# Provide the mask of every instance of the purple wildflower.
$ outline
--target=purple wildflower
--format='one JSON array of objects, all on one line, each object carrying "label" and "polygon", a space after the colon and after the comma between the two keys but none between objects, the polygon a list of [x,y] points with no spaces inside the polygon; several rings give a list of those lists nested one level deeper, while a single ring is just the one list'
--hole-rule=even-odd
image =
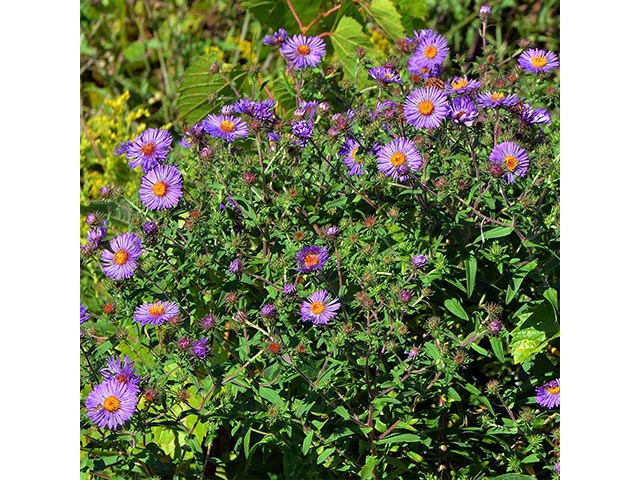
[{"label": "purple wildflower", "polygon": [[517,143],[506,141],[495,146],[489,157],[489,161],[493,164],[499,165],[505,169],[506,182],[511,183],[515,182],[516,177],[524,177],[527,172],[529,164],[529,159],[527,153]]},{"label": "purple wildflower", "polygon": [[560,379],[558,378],[547,383],[540,387],[536,387],[536,402],[540,405],[549,409],[560,406]]},{"label": "purple wildflower", "polygon": [[313,245],[315,246],[304,246],[296,255],[296,259],[299,265],[296,271],[303,273],[308,273],[321,270],[324,266],[329,258],[327,248]]},{"label": "purple wildflower", "polygon": [[151,236],[158,232],[158,226],[156,222],[150,221],[148,221],[143,224],[142,229],[144,233],[148,236]]},{"label": "purple wildflower", "polygon": [[84,305],[81,302],[80,307],[80,325],[84,324],[88,319],[89,321],[90,316],[88,312],[88,308]]},{"label": "purple wildflower", "polygon": [[183,193],[182,190],[183,181],[181,173],[175,166],[169,165],[161,165],[146,173],[142,178],[139,191],[140,199],[143,205],[152,210],[161,210],[171,208],[177,206]]},{"label": "purple wildflower", "polygon": [[545,108],[539,108],[534,110],[529,104],[525,104],[522,109],[520,113],[520,117],[525,123],[530,125],[537,124],[547,124],[551,122],[551,116]]},{"label": "purple wildflower", "polygon": [[133,232],[129,232],[116,236],[110,242],[110,251],[106,249],[102,251],[101,258],[102,270],[106,276],[116,280],[119,280],[133,276],[135,270],[138,266],[137,260],[141,255],[143,251],[140,239]]},{"label": "purple wildflower", "polygon": [[160,325],[173,318],[178,316],[179,312],[179,306],[174,302],[159,301],[154,303],[149,303],[141,305],[135,310],[134,320],[138,322],[142,325],[146,325],[150,324],[155,325]]},{"label": "purple wildflower", "polygon": [[313,132],[313,124],[311,121],[303,120],[292,123],[292,132],[296,142],[300,147],[304,148],[311,137]]},{"label": "purple wildflower", "polygon": [[242,269],[242,263],[241,259],[237,258],[230,262],[228,269],[229,274],[237,274],[241,273]]},{"label": "purple wildflower", "polygon": [[172,140],[171,134],[166,130],[154,128],[150,128],[141,133],[132,143],[128,148],[126,154],[126,158],[130,160],[128,163],[129,167],[133,169],[140,165],[144,172],[151,170],[165,160],[171,148]]},{"label": "purple wildflower", "polygon": [[445,88],[445,92],[450,95],[455,94],[468,94],[476,91],[480,88],[481,84],[479,80],[471,79],[473,80],[468,80],[466,76],[454,76],[450,81],[446,83]]},{"label": "purple wildflower", "polygon": [[419,32],[418,37],[418,44],[413,55],[416,59],[416,63],[423,67],[432,67],[435,65],[442,65],[446,58],[449,50],[448,43],[445,37],[429,29]]},{"label": "purple wildflower", "polygon": [[417,128],[423,128],[432,129],[438,127],[444,119],[448,116],[449,108],[446,95],[440,90],[433,88],[419,88],[412,91],[407,97],[404,104],[404,114],[407,122]]},{"label": "purple wildflower", "polygon": [[282,292],[283,294],[284,295],[288,297],[295,295],[297,293],[297,289],[295,285],[296,284],[288,283],[283,286]]},{"label": "purple wildflower", "polygon": [[209,315],[201,319],[200,324],[200,325],[203,330],[207,330],[211,329],[215,325],[215,321],[214,317]]},{"label": "purple wildflower", "polygon": [[192,349],[193,355],[202,360],[205,359],[209,351],[207,344],[207,338],[203,337],[198,340],[194,341]]},{"label": "purple wildflower", "polygon": [[382,66],[378,67],[373,67],[369,69],[369,75],[378,82],[382,84],[402,83],[402,80],[395,68],[388,66]]},{"label": "purple wildflower", "polygon": [[137,391],[130,388],[127,385],[116,380],[108,380],[96,386],[88,395],[85,404],[86,411],[90,420],[102,428],[106,427],[113,430],[122,425],[134,415],[137,404]]},{"label": "purple wildflower", "polygon": [[519,98],[513,94],[509,94],[505,95],[503,92],[493,91],[491,92],[485,92],[481,94],[477,97],[477,102],[481,107],[486,108],[511,107],[515,105],[519,102]]},{"label": "purple wildflower", "polygon": [[301,306],[301,316],[303,322],[310,321],[315,325],[323,324],[327,324],[330,319],[336,316],[340,306],[338,299],[331,300],[327,291],[323,290],[315,291],[305,302],[304,300]]},{"label": "purple wildflower", "polygon": [[90,250],[95,250],[101,247],[102,243],[106,237],[107,231],[107,224],[103,220],[103,225],[89,230],[87,234],[86,243]]},{"label": "purple wildflower", "polygon": [[266,35],[263,40],[263,45],[271,45],[280,48],[285,41],[288,37],[288,32],[284,28],[280,28],[272,35]]},{"label": "purple wildflower", "polygon": [[355,138],[348,137],[339,150],[338,153],[343,159],[344,164],[349,170],[349,176],[359,175],[358,176],[364,173],[363,168],[363,155],[357,156],[357,153],[361,145]]},{"label": "purple wildflower", "polygon": [[439,77],[441,69],[441,66],[437,64],[426,66],[424,64],[419,58],[414,55],[409,58],[407,65],[408,70],[413,77],[413,80],[416,81],[419,79],[425,79]]},{"label": "purple wildflower", "polygon": [[414,143],[410,140],[399,137],[392,140],[379,150],[377,154],[378,169],[387,176],[397,181],[403,181],[409,178],[409,173],[418,171],[422,164],[422,157],[418,151]]},{"label": "purple wildflower", "polygon": [[468,98],[464,96],[452,98],[450,104],[450,111],[449,115],[454,123],[463,124],[468,127],[472,126],[474,121],[478,116],[478,112],[474,103]]},{"label": "purple wildflower", "polygon": [[209,114],[203,122],[203,128],[205,132],[214,137],[223,139],[230,143],[239,138],[248,136],[249,132],[247,124],[238,117],[230,115],[219,115]]},{"label": "purple wildflower", "polygon": [[430,261],[428,257],[426,255],[422,254],[417,254],[412,257],[412,264],[417,268],[421,268],[425,266]]},{"label": "purple wildflower", "polygon": [[292,38],[287,38],[280,50],[285,59],[289,62],[293,69],[303,69],[316,66],[322,61],[322,57],[326,54],[326,48],[324,40],[317,36],[307,37],[296,33]]},{"label": "purple wildflower", "polygon": [[403,352],[407,355],[407,358],[411,359],[416,357],[419,353],[419,348],[415,346],[414,346],[408,351]]},{"label": "purple wildflower", "polygon": [[518,59],[518,64],[525,70],[532,73],[546,72],[559,67],[559,61],[557,55],[553,52],[540,49],[536,49],[530,48],[521,53]]},{"label": "purple wildflower", "polygon": [[181,337],[176,341],[178,349],[184,351],[188,349],[191,345],[191,341],[189,338],[185,337]]},{"label": "purple wildflower", "polygon": [[265,304],[260,310],[260,314],[265,318],[271,318],[275,316],[276,312],[276,307],[272,304]]},{"label": "purple wildflower", "polygon": [[128,356],[125,354],[123,359],[114,356],[107,360],[107,367],[100,371],[105,381],[114,380],[126,385],[137,392],[140,390],[138,385],[140,378],[135,371],[135,362],[132,362]]},{"label": "purple wildflower", "polygon": [[410,290],[404,289],[399,292],[398,296],[400,300],[404,303],[406,303],[410,302],[412,298],[412,294]]}]

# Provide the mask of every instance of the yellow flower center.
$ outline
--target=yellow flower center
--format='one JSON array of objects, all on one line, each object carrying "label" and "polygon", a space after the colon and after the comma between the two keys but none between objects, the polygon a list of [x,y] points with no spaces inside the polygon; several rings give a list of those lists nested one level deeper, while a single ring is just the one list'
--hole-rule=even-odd
[{"label": "yellow flower center", "polygon": [[436,47],[433,45],[431,45],[427,47],[424,52],[424,55],[426,58],[433,59],[436,55],[438,51]]},{"label": "yellow flower center", "polygon": [[433,112],[434,108],[434,104],[430,101],[428,100],[424,100],[426,101],[421,101],[418,106],[418,109],[421,114],[425,115],[429,115]]},{"label": "yellow flower center", "polygon": [[316,254],[309,254],[305,256],[304,263],[305,267],[309,267],[317,265],[319,262],[319,256]]},{"label": "yellow flower center", "polygon": [[510,171],[514,171],[518,165],[518,161],[517,158],[511,155],[507,155],[504,159],[504,164],[505,162],[506,168]]},{"label": "yellow flower center", "polygon": [[536,68],[540,68],[544,67],[547,63],[547,58],[544,56],[539,55],[541,56],[534,56],[531,60],[531,64]]},{"label": "yellow flower center", "polygon": [[493,92],[491,98],[493,102],[500,100],[504,98],[504,93],[500,92]]},{"label": "yellow flower center", "polygon": [[298,54],[305,56],[309,54],[311,50],[309,46],[302,44],[297,47],[297,50]]},{"label": "yellow flower center", "polygon": [[142,149],[141,149],[144,156],[148,156],[152,155],[155,151],[157,146],[153,143],[148,143],[144,145],[143,145]]},{"label": "yellow flower center", "polygon": [[560,393],[560,386],[556,385],[550,385],[546,387],[546,388],[549,393],[553,395],[556,395]]},{"label": "yellow flower center", "polygon": [[157,317],[165,313],[164,305],[160,304],[154,304],[156,305],[152,305],[149,309],[149,315],[154,316],[152,317]]},{"label": "yellow flower center", "polygon": [[124,249],[121,249],[114,254],[114,259],[115,263],[119,265],[123,265],[127,262],[129,255]]},{"label": "yellow flower center", "polygon": [[310,309],[312,314],[317,315],[321,314],[325,309],[325,304],[322,302],[317,301],[312,303]]},{"label": "yellow flower center", "polygon": [[350,155],[354,162],[361,164],[363,163],[363,159],[362,158],[358,158],[356,155],[358,151],[359,147],[355,146],[357,147],[354,147],[350,154]]},{"label": "yellow flower center", "polygon": [[458,90],[466,86],[467,86],[468,82],[466,79],[462,78],[460,78],[460,79],[452,81],[451,85],[454,90]]},{"label": "yellow flower center", "polygon": [[235,123],[231,121],[227,120],[223,120],[220,124],[220,128],[223,132],[228,133],[235,131]]},{"label": "yellow flower center", "polygon": [[395,167],[396,167],[406,162],[406,155],[403,153],[398,151],[391,155],[390,159],[390,163]]},{"label": "yellow flower center", "polygon": [[164,181],[160,181],[156,183],[155,183],[152,188],[153,192],[156,196],[161,197],[165,196],[167,192],[167,185]]},{"label": "yellow flower center", "polygon": [[104,409],[111,413],[113,413],[120,409],[120,401],[116,396],[112,395],[111,395],[107,397],[106,397],[103,403],[103,405]]}]

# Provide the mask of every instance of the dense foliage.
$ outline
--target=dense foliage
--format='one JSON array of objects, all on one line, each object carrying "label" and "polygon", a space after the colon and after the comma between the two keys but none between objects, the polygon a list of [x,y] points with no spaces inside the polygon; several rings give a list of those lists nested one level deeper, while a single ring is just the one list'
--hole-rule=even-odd
[{"label": "dense foliage", "polygon": [[[559,101],[557,40],[540,34],[523,40],[515,26],[504,27],[499,20],[509,4],[479,9],[386,0],[344,3],[242,1],[254,31],[254,50],[234,59],[206,48],[181,75],[174,115],[149,128],[134,121],[152,113],[133,110],[104,144],[119,173],[97,188],[88,180],[83,219],[87,235],[81,246],[81,471],[84,478],[301,478],[498,479],[553,478],[559,471]],[[187,128],[178,135],[170,126],[184,122]],[[438,28],[438,19],[451,26],[447,31]],[[434,25],[423,23],[429,12]]]}]

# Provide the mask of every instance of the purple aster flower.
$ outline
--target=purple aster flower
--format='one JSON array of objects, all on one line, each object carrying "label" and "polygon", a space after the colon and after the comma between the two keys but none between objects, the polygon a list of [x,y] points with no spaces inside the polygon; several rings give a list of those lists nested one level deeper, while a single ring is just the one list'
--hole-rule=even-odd
[{"label": "purple aster flower", "polygon": [[330,319],[336,316],[340,306],[338,299],[331,300],[327,291],[323,290],[315,291],[305,302],[304,300],[301,306],[301,314],[303,322],[310,321],[315,325],[323,324],[327,324]]},{"label": "purple aster flower", "polygon": [[530,48],[521,53],[518,59],[518,64],[525,70],[532,73],[546,72],[559,67],[559,61],[557,55],[553,52],[540,49],[536,49]]},{"label": "purple aster flower", "polygon": [[454,123],[463,124],[468,127],[472,126],[474,121],[478,116],[478,112],[474,103],[468,98],[463,96],[461,97],[455,97],[451,99],[450,108],[450,117]]},{"label": "purple aster flower", "polygon": [[269,146],[269,150],[272,151],[275,149],[278,144],[280,140],[280,136],[278,133],[274,132],[271,132],[267,133],[267,138]]},{"label": "purple aster flower", "polygon": [[130,160],[128,163],[129,167],[133,169],[140,165],[144,172],[151,170],[165,160],[171,148],[172,140],[171,134],[166,130],[154,128],[150,128],[141,133],[132,143],[127,150],[126,154],[126,158]]},{"label": "purple aster flower", "polygon": [[152,210],[161,210],[171,208],[177,206],[183,193],[182,190],[183,181],[181,173],[175,166],[169,165],[161,165],[146,173],[142,178],[139,191],[140,199],[143,205]]},{"label": "purple aster flower", "polygon": [[296,33],[292,38],[287,38],[280,50],[284,57],[294,69],[303,69],[316,66],[321,62],[322,58],[326,53],[326,48],[324,40],[317,36],[307,37]]},{"label": "purple aster flower", "polygon": [[138,393],[139,389],[138,385],[140,378],[135,371],[135,362],[132,362],[128,356],[125,354],[123,359],[114,356],[107,360],[107,367],[101,370],[100,372],[103,376],[105,381],[114,380],[120,383],[124,384]]},{"label": "purple aster flower", "polygon": [[404,303],[406,303],[410,302],[412,298],[412,294],[410,290],[404,289],[399,292],[398,296],[400,300]]},{"label": "purple aster flower", "polygon": [[185,132],[182,138],[178,143],[182,146],[186,148],[190,148],[199,141],[203,134],[203,129],[202,122],[197,122],[190,128]]},{"label": "purple aster flower", "polygon": [[387,176],[397,181],[403,181],[409,178],[410,171],[416,172],[422,166],[422,158],[415,145],[411,140],[400,138],[393,139],[377,152],[378,169]]},{"label": "purple aster flower", "polygon": [[107,277],[117,280],[133,276],[135,270],[138,266],[137,260],[143,252],[141,241],[135,233],[127,232],[117,236],[110,241],[110,251],[106,249],[102,251],[101,258],[102,270]]},{"label": "purple aster flower", "polygon": [[80,325],[81,325],[86,322],[90,318],[87,307],[81,303],[80,306]]},{"label": "purple aster flower", "polygon": [[540,405],[549,409],[560,406],[560,379],[558,378],[547,383],[540,387],[536,387],[536,402]]},{"label": "purple aster flower", "polygon": [[247,124],[238,117],[229,115],[219,115],[209,114],[203,122],[203,129],[209,134],[214,137],[223,139],[230,143],[241,137],[247,137],[249,133]]},{"label": "purple aster flower", "polygon": [[372,118],[375,120],[381,117],[387,119],[391,119],[395,117],[396,111],[396,103],[392,100],[385,100],[381,102],[377,100],[376,106],[372,114]]},{"label": "purple aster flower", "polygon": [[287,296],[287,297],[295,295],[297,293],[297,289],[295,285],[296,284],[288,283],[283,286],[283,287],[282,291],[283,295]]},{"label": "purple aster flower", "polygon": [[108,185],[104,185],[106,186],[101,187],[99,191],[99,196],[102,198],[110,198],[113,193],[113,187]]},{"label": "purple aster flower", "polygon": [[527,153],[517,143],[506,141],[495,146],[490,155],[489,159],[492,164],[498,165],[504,168],[504,173],[509,184],[515,182],[515,176],[524,177],[527,172],[529,164],[529,159]]},{"label": "purple aster flower", "polygon": [[445,88],[445,92],[450,95],[455,94],[466,94],[477,91],[480,88],[481,84],[479,80],[468,80],[466,76],[454,76],[453,79],[446,83]]},{"label": "purple aster flower", "polygon": [[85,218],[85,223],[90,226],[91,226],[97,223],[98,219],[98,218],[97,214],[93,212],[88,212]]},{"label": "purple aster flower", "polygon": [[339,150],[338,153],[343,159],[344,164],[349,170],[349,175],[352,176],[356,175],[358,176],[364,173],[363,168],[363,155],[357,156],[357,153],[361,145],[355,138],[348,137]]},{"label": "purple aster flower", "polygon": [[85,404],[86,411],[90,420],[102,428],[106,427],[112,430],[123,424],[132,417],[135,412],[137,404],[137,391],[129,388],[127,385],[116,380],[109,380],[98,385],[88,394]]},{"label": "purple aster flower", "polygon": [[493,334],[495,335],[499,333],[502,330],[503,326],[502,322],[498,319],[494,319],[489,322],[488,327],[489,331]]},{"label": "purple aster flower", "polygon": [[327,248],[313,245],[315,246],[305,246],[295,255],[299,266],[296,270],[303,273],[308,273],[321,270],[324,266],[329,258]]},{"label": "purple aster flower", "polygon": [[296,137],[295,141],[300,147],[304,148],[307,144],[308,140],[312,137],[313,129],[313,125],[312,121],[300,120],[292,123],[292,134]]},{"label": "purple aster flower", "polygon": [[519,98],[513,94],[508,94],[506,95],[502,92],[494,91],[492,92],[485,92],[481,94],[477,98],[477,102],[481,107],[486,108],[511,107],[515,105],[519,102]]},{"label": "purple aster flower", "polygon": [[313,118],[319,103],[317,100],[313,100],[309,101],[301,101],[300,103],[294,112],[295,117],[301,117],[308,116],[310,120]]},{"label": "purple aster flower", "polygon": [[412,257],[412,264],[417,268],[421,268],[425,266],[430,261],[428,257],[426,255],[422,254],[417,254]]},{"label": "purple aster flower", "polygon": [[101,247],[102,243],[106,237],[107,231],[107,226],[106,222],[103,222],[103,225],[89,230],[87,234],[86,243],[90,250],[95,250]]},{"label": "purple aster flower", "polygon": [[560,472],[560,462],[557,462],[554,466],[554,470],[559,476]]},{"label": "purple aster flower", "polygon": [[417,47],[413,55],[416,59],[417,63],[423,67],[431,67],[435,65],[442,65],[446,58],[449,50],[448,43],[445,37],[429,29],[422,31],[418,34],[419,38]]},{"label": "purple aster flower", "polygon": [[327,228],[324,232],[325,237],[327,237],[331,239],[334,239],[339,234],[340,230],[338,226],[334,225],[332,225]]},{"label": "purple aster flower", "polygon": [[263,317],[268,318],[272,318],[276,313],[276,307],[272,304],[266,304],[260,309],[260,313]]},{"label": "purple aster flower", "polygon": [[228,269],[229,274],[237,274],[241,273],[242,269],[242,263],[241,259],[237,258],[230,262]]},{"label": "purple aster flower", "polygon": [[284,28],[280,28],[272,35],[266,35],[263,40],[263,45],[270,45],[275,46],[279,48],[285,41],[288,37],[288,32]]},{"label": "purple aster flower", "polygon": [[209,351],[207,344],[207,339],[208,338],[204,337],[200,339],[193,342],[192,353],[198,358],[202,360],[205,359]]},{"label": "purple aster flower", "polygon": [[141,305],[136,309],[135,313],[134,320],[144,326],[149,324],[156,325],[160,325],[173,318],[178,316],[179,312],[179,306],[174,302],[159,301],[154,303],[149,303]]},{"label": "purple aster flower", "polygon": [[382,84],[402,83],[402,80],[395,68],[387,66],[382,66],[378,67],[373,67],[369,69],[369,75],[374,79]]},{"label": "purple aster flower", "polygon": [[403,352],[406,354],[408,359],[415,358],[419,353],[419,348],[415,346],[414,346],[408,351]]},{"label": "purple aster flower", "polygon": [[440,90],[433,88],[419,88],[412,91],[407,97],[404,104],[404,114],[408,123],[418,128],[423,128],[432,129],[438,127],[444,119],[448,116],[449,108],[446,95]]},{"label": "purple aster flower", "polygon": [[479,10],[479,16],[482,21],[486,21],[490,15],[491,11],[491,7],[487,5],[482,5]]},{"label": "purple aster flower", "polygon": [[420,58],[414,55],[415,56],[410,57],[408,61],[407,66],[409,73],[414,76],[413,80],[416,81],[419,79],[425,79],[439,77],[441,70],[441,66],[437,64],[426,66],[424,64],[420,59]]},{"label": "purple aster flower", "polygon": [[543,108],[539,108],[534,110],[529,104],[525,104],[522,109],[520,113],[520,118],[526,123],[530,125],[537,124],[547,124],[551,122],[551,117],[547,110]]}]

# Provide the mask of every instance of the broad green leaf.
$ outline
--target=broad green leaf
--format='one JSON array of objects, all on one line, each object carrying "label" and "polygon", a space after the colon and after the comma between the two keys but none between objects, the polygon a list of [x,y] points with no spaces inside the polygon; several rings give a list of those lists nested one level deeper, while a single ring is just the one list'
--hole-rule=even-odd
[{"label": "broad green leaf", "polygon": [[355,76],[355,64],[356,66],[355,52],[358,47],[362,47],[366,49],[371,49],[371,43],[367,35],[363,33],[362,25],[350,16],[345,16],[341,18],[336,29],[330,37],[335,53],[344,66],[344,72],[347,78],[353,79]]},{"label": "broad green leaf", "polygon": [[285,406],[285,402],[279,395],[277,392],[271,389],[261,386],[259,389],[259,395],[264,399],[278,406],[283,407]]},{"label": "broad green leaf", "polygon": [[483,242],[489,239],[501,238],[509,235],[513,232],[514,228],[510,227],[499,226],[492,229],[485,230],[474,240],[473,244],[480,242]]},{"label": "broad green leaf", "polygon": [[558,293],[555,289],[550,287],[545,291],[543,295],[545,299],[546,299],[550,302],[553,307],[556,318],[557,320],[557,315],[559,310],[558,299]]},{"label": "broad green leaf", "polygon": [[500,475],[496,477],[493,477],[493,480],[528,480],[535,479],[535,477],[519,474],[510,473],[506,474]]},{"label": "broad green leaf", "polygon": [[491,346],[494,353],[500,362],[503,363],[505,362],[504,349],[501,338],[496,337],[490,337],[489,341],[490,341]]},{"label": "broad green leaf", "polygon": [[477,269],[477,261],[475,256],[470,256],[469,259],[464,261],[466,277],[467,298],[471,298],[475,284]]},{"label": "broad green leaf", "polygon": [[510,346],[515,364],[523,362],[533,355],[539,352],[543,348],[546,338],[545,333],[534,328],[529,328],[513,332]]},{"label": "broad green leaf", "polygon": [[404,434],[392,435],[388,436],[380,440],[376,440],[375,443],[380,444],[386,444],[404,442],[408,443],[421,441],[421,437],[415,434],[409,433],[402,433]]},{"label": "broad green leaf", "polygon": [[313,438],[314,433],[311,429],[306,435],[302,445],[302,452],[305,456],[307,454],[311,445]]},{"label": "broad green leaf", "polygon": [[366,12],[371,16],[374,21],[384,32],[388,37],[394,41],[401,39],[404,35],[404,31],[401,20],[401,17],[394,5],[390,0],[373,0],[369,6],[366,2],[361,3]]},{"label": "broad green leaf", "polygon": [[331,454],[335,452],[336,448],[335,447],[331,447],[326,449],[319,455],[317,460],[317,464],[320,464],[324,462]]},{"label": "broad green leaf", "polygon": [[341,417],[346,420],[349,420],[350,418],[348,412],[344,406],[340,405],[335,409],[335,413],[336,413]]},{"label": "broad green leaf", "polygon": [[469,317],[460,303],[458,299],[452,298],[444,301],[444,304],[447,309],[457,317],[468,321]]}]

